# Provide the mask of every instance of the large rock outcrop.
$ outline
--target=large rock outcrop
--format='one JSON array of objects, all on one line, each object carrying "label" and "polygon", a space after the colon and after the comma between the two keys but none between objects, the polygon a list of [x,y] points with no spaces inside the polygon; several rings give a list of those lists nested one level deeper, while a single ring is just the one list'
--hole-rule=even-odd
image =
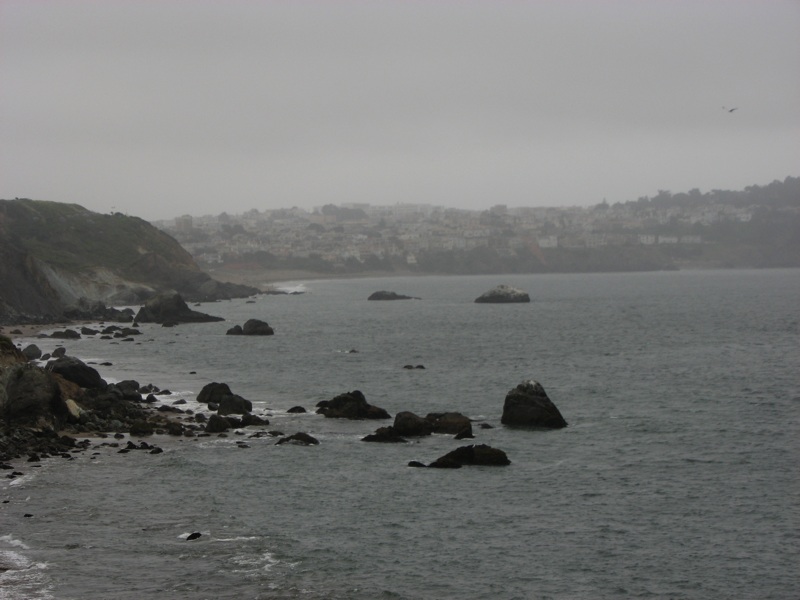
[{"label": "large rock outcrop", "polygon": [[530,302],[530,297],[528,293],[513,287],[506,285],[499,285],[493,289],[486,292],[474,300],[475,303],[526,303]]},{"label": "large rock outcrop", "polygon": [[167,292],[158,295],[147,301],[134,318],[137,322],[144,323],[173,324],[223,321],[223,318],[209,315],[190,309],[180,294]]},{"label": "large rock outcrop", "polygon": [[558,409],[549,398],[541,384],[533,379],[521,383],[508,392],[505,399],[501,421],[505,425],[513,427],[542,428],[561,428],[566,427],[567,423]]}]

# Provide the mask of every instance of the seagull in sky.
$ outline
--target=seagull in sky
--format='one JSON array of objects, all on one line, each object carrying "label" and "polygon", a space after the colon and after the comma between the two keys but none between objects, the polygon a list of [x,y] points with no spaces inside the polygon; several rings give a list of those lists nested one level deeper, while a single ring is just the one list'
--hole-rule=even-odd
[{"label": "seagull in sky", "polygon": [[739,108],[737,107],[731,108],[729,109],[723,106],[722,108],[728,112],[731,113],[737,110]]}]

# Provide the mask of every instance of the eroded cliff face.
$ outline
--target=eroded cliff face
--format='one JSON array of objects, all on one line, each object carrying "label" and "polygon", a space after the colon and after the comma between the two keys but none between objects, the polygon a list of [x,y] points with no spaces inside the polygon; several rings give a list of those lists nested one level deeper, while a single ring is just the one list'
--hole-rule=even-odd
[{"label": "eroded cliff face", "polygon": [[176,240],[139,218],[118,214],[109,215],[94,213],[78,205],[27,200],[0,200],[0,323],[19,321],[46,321],[58,319],[64,310],[82,299],[109,304],[139,304],[161,291],[176,291],[189,301],[208,301],[246,296],[259,292],[256,288],[216,282],[198,268],[191,256]]}]

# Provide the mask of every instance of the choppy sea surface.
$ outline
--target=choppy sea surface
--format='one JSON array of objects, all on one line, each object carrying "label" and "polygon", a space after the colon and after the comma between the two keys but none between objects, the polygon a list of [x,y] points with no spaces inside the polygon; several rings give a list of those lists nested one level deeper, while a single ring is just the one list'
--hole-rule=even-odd
[{"label": "choppy sea surface", "polygon": [[[287,435],[302,430],[320,439],[319,447],[275,446],[275,438],[247,438],[254,430],[225,437],[147,439],[165,452],[119,454],[108,448],[43,461],[40,467],[14,463],[26,475],[0,485],[0,599],[406,599],[799,598],[800,582],[800,270],[700,271],[630,274],[433,277],[299,282],[288,286],[306,293],[208,304],[192,308],[227,318],[226,322],[164,328],[146,324],[134,343],[85,338],[64,343],[69,354],[109,367],[96,367],[107,380],[133,379],[166,388],[196,411],[195,395],[210,381],[226,382]],[[475,441],[505,450],[513,464],[507,467],[466,467],[456,470],[407,468],[409,460],[428,462],[465,443],[440,434],[405,444],[370,444],[359,440],[387,422],[328,420],[313,413],[315,403],[356,388],[389,413],[459,411],[475,419]],[[566,429],[546,432],[507,429],[499,423],[505,394],[525,378],[539,380],[570,425]],[[501,282],[529,291],[530,304],[476,305],[474,299]],[[226,329],[251,317],[268,321],[276,335],[256,338],[225,335]],[[418,296],[421,300],[370,302],[366,298],[377,289]],[[60,342],[41,338],[34,341],[47,353]],[[309,408],[309,414],[287,414],[296,404]]]}]

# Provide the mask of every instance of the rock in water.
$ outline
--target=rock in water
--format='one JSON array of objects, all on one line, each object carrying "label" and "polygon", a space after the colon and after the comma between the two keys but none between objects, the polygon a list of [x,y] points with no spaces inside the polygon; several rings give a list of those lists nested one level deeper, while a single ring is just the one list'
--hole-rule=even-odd
[{"label": "rock in water", "polygon": [[438,468],[457,468],[463,465],[498,466],[505,466],[511,463],[504,451],[485,445],[471,445],[458,448],[441,457],[429,465],[429,467]]},{"label": "rock in water", "polygon": [[415,297],[399,294],[395,292],[391,291],[378,291],[371,294],[367,299],[371,301],[384,300],[393,300],[416,299],[420,299]]},{"label": "rock in water", "polygon": [[293,435],[281,438],[276,444],[277,445],[288,443],[299,445],[318,445],[319,441],[309,434],[302,432],[298,432]]},{"label": "rock in water", "polygon": [[250,319],[245,322],[242,328],[243,335],[274,335],[274,330],[267,323],[258,319]]},{"label": "rock in water", "polygon": [[425,436],[430,435],[433,431],[433,425],[432,421],[421,417],[409,411],[403,411],[396,414],[393,426],[394,431],[399,435],[416,436]]},{"label": "rock in water", "polygon": [[479,297],[475,299],[474,303],[527,303],[531,301],[528,293],[513,287],[506,285],[500,285],[495,288],[483,294]]},{"label": "rock in water", "polygon": [[561,428],[566,427],[567,423],[558,409],[549,398],[540,383],[534,380],[529,380],[521,383],[515,388],[509,391],[505,399],[501,421],[503,424],[514,427],[547,428]]},{"label": "rock in water", "polygon": [[360,440],[367,442],[392,443],[406,443],[407,441],[396,432],[393,427],[389,426],[390,427],[382,427],[376,430],[375,433],[368,435]]},{"label": "rock in water", "polygon": [[430,413],[425,417],[432,425],[433,433],[452,434],[458,434],[466,431],[472,435],[471,420],[463,414],[456,412],[446,412],[444,413]]},{"label": "rock in water", "polygon": [[318,408],[317,413],[322,414],[327,418],[342,418],[359,420],[362,419],[386,419],[391,418],[387,411],[379,407],[371,405],[367,402],[362,392],[358,390],[354,390],[337,396],[329,401],[322,401],[317,404]]}]

